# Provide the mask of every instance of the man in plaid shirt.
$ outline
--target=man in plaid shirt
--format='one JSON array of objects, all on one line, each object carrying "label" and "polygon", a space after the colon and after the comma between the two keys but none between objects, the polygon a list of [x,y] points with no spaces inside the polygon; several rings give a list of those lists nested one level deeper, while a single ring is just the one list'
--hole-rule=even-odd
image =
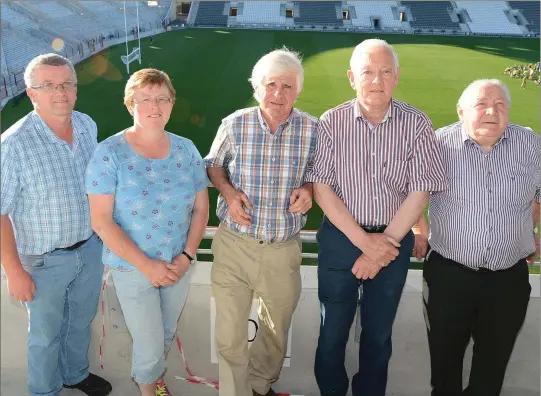
[{"label": "man in plaid shirt", "polygon": [[[312,185],[303,180],[315,147],[317,119],[292,107],[303,85],[303,69],[298,55],[286,49],[274,51],[262,57],[253,68],[251,81],[259,106],[236,111],[223,120],[206,161],[209,177],[220,193],[218,200],[217,213],[221,223],[213,242],[214,265],[211,273],[213,292],[216,303],[216,344],[219,360],[220,396],[277,395],[270,387],[278,378],[286,353],[287,334],[301,291],[300,267],[302,259],[299,232],[306,223],[306,212],[312,207]],[[254,294],[259,298],[259,328],[257,336],[248,353],[247,343],[248,333],[247,324]]]}]

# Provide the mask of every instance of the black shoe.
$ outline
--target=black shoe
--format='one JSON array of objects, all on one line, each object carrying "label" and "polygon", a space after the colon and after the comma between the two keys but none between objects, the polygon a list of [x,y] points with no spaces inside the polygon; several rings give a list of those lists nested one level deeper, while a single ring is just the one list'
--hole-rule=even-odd
[{"label": "black shoe", "polygon": [[64,388],[73,389],[77,389],[89,396],[106,396],[112,391],[112,387],[110,383],[104,379],[94,374],[90,373],[88,377],[84,380],[76,384],[72,385],[65,385],[64,383]]}]

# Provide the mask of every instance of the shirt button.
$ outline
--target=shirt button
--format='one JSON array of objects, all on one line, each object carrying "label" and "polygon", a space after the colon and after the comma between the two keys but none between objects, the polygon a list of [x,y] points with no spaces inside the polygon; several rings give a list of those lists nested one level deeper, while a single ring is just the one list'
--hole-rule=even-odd
[{"label": "shirt button", "polygon": [[489,189],[488,192],[491,193],[492,193],[492,189]]},{"label": "shirt button", "polygon": [[375,174],[371,177],[376,178],[377,176]]},{"label": "shirt button", "polygon": [[272,158],[272,162],[275,162],[275,158]]},{"label": "shirt button", "polygon": [[272,205],[272,203],[269,203],[270,208]]},{"label": "shirt button", "polygon": [[274,184],[274,180],[271,180],[271,184]]},{"label": "shirt button", "polygon": [[376,202],[378,199],[377,197],[373,197],[373,198]]}]

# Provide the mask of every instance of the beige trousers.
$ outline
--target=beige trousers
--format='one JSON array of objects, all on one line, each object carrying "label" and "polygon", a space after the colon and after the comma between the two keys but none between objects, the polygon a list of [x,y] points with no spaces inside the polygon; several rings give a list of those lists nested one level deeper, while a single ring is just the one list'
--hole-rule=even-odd
[{"label": "beige trousers", "polygon": [[[301,290],[300,266],[302,261],[300,238],[296,237],[284,243],[267,244],[229,229],[222,224],[217,231],[212,243],[214,258],[211,276],[213,293],[216,305],[215,340],[219,363],[220,396],[252,396],[252,390],[264,395],[268,392],[272,383],[278,379],[286,353],[288,332],[292,316],[298,302]],[[259,329],[250,349],[248,349],[248,320],[255,292],[259,302]]]}]

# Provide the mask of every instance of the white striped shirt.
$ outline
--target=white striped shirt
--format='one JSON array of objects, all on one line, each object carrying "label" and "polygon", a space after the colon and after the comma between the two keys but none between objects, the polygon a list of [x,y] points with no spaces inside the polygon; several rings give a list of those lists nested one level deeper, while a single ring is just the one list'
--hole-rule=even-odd
[{"label": "white striped shirt", "polygon": [[323,113],[318,128],[318,135],[313,167],[309,169],[306,181],[330,185],[359,224],[368,226],[389,224],[410,191],[439,191],[446,187],[441,156],[431,122],[427,115],[408,104],[393,99],[387,116],[383,121],[372,128],[360,111],[354,99]]},{"label": "white striped shirt", "polygon": [[432,194],[430,200],[430,228],[429,243],[432,248],[443,256],[472,268],[484,267],[493,270],[507,269],[535,250],[533,234],[532,200],[540,201],[541,167],[541,138],[530,130],[514,124],[509,124],[499,142],[486,154],[469,136],[460,122],[441,128],[436,132],[442,151],[449,186],[448,190]]}]

